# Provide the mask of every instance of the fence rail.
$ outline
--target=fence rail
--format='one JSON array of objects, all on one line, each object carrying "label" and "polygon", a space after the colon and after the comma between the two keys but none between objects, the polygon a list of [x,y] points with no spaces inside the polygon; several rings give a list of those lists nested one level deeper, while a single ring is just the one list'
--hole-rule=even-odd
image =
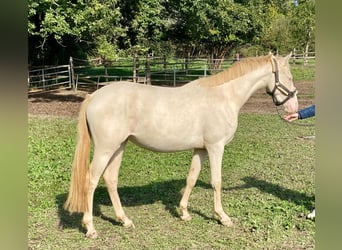
[{"label": "fence rail", "polygon": [[[215,74],[230,67],[234,61],[240,60],[240,56],[236,56],[224,59],[214,59],[210,60],[202,58],[175,58],[167,59],[164,57],[152,57],[148,56],[140,58],[135,57],[129,58],[122,58],[115,61],[94,60],[90,61],[70,58],[70,64],[52,67],[31,70],[29,71],[28,84],[29,90],[40,89],[47,90],[57,88],[72,88],[76,90],[82,86],[90,86],[98,88],[114,81],[122,81],[122,80],[148,84],[168,86],[175,86],[184,84],[191,81],[202,77],[206,77],[211,74]],[[310,52],[306,54],[293,53],[289,64],[310,66],[310,61],[315,60],[315,52]],[[217,69],[210,69],[211,65],[215,64],[218,60],[221,66]]]},{"label": "fence rail", "polygon": [[61,65],[59,66],[51,67],[32,70],[29,71],[28,82],[28,86],[30,90],[34,90],[34,89],[38,90],[42,89],[44,90],[56,88],[71,88],[71,69],[70,65]]},{"label": "fence rail", "polygon": [[[102,86],[106,85],[110,82],[117,81],[132,81],[133,83],[133,77],[131,76],[121,76],[101,75],[92,75],[76,74],[75,79],[75,86],[76,90],[80,85],[89,85],[96,86],[96,90],[97,89]],[[145,77],[139,77],[137,81],[139,83],[146,83],[146,81]]]}]

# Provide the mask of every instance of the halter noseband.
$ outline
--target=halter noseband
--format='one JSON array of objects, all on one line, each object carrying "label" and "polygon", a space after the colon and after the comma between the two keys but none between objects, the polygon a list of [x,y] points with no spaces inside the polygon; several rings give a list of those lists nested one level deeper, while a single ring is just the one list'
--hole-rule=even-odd
[{"label": "halter noseband", "polygon": [[[275,83],[274,87],[272,91],[267,91],[267,94],[271,95],[274,103],[277,106],[279,106],[283,104],[289,100],[290,98],[294,97],[297,91],[295,88],[293,91],[291,91],[284,85],[279,81],[279,73],[278,64],[276,60],[272,58],[273,61],[275,66],[275,69],[273,73],[275,74]],[[277,100],[275,96],[275,91],[278,90],[287,97],[284,100],[280,101]]]}]

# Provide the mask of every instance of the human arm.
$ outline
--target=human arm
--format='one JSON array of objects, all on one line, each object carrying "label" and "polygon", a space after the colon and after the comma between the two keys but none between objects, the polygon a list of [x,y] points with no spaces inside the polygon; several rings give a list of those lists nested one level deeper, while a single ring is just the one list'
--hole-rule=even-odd
[{"label": "human arm", "polygon": [[315,105],[311,105],[301,110],[296,113],[288,114],[284,116],[284,119],[291,122],[292,121],[299,119],[303,119],[308,118],[314,116],[315,116]]},{"label": "human arm", "polygon": [[306,108],[302,109],[303,110],[298,111],[298,119],[303,119],[315,116],[315,105],[311,105]]}]

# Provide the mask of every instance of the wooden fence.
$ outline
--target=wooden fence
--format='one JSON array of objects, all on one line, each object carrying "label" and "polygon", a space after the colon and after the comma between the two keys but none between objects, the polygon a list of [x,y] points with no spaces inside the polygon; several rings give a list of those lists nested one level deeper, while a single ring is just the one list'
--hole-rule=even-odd
[{"label": "wooden fence", "polygon": [[[28,86],[29,90],[40,89],[47,90],[57,88],[71,88],[75,90],[79,88],[86,87],[98,88],[114,81],[127,81],[164,86],[178,86],[199,78],[214,74],[231,66],[234,61],[239,60],[241,58],[238,54],[231,58],[213,60],[220,60],[220,68],[216,70],[210,69],[210,65],[215,63],[204,58],[176,58],[156,57],[149,56],[143,57],[121,58],[115,61],[104,61],[100,59],[90,60],[83,60],[71,57],[69,65],[64,65],[52,67],[29,70]],[[300,64],[304,66],[310,65],[310,60],[315,60],[315,56],[314,52],[299,54],[294,51],[290,63],[294,65]]]},{"label": "wooden fence", "polygon": [[146,56],[142,58],[135,57],[131,58],[122,58],[115,61],[103,61],[99,60],[86,64],[86,61],[73,58],[74,64],[75,84],[76,88],[86,85],[92,85],[98,87],[105,85],[110,82],[123,80],[147,84],[150,84],[164,86],[176,86],[184,84],[190,81],[216,73],[223,70],[231,65],[234,59],[226,59],[222,61],[222,66],[220,70],[210,70],[209,68],[208,59],[198,58],[171,58]]}]

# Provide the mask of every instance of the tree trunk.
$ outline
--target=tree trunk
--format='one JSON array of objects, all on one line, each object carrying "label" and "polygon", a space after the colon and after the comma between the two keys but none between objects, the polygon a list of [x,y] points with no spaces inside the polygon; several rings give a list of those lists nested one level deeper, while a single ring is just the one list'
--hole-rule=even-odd
[{"label": "tree trunk", "polygon": [[210,48],[211,52],[210,51],[209,62],[209,70],[214,71],[214,72],[220,70],[221,68],[222,63],[229,49],[228,47],[220,46],[218,47]]},{"label": "tree trunk", "polygon": [[306,66],[308,62],[307,57],[308,57],[309,47],[309,43],[311,35],[311,33],[309,30],[307,37],[307,41],[305,46],[304,59],[304,66]]}]

